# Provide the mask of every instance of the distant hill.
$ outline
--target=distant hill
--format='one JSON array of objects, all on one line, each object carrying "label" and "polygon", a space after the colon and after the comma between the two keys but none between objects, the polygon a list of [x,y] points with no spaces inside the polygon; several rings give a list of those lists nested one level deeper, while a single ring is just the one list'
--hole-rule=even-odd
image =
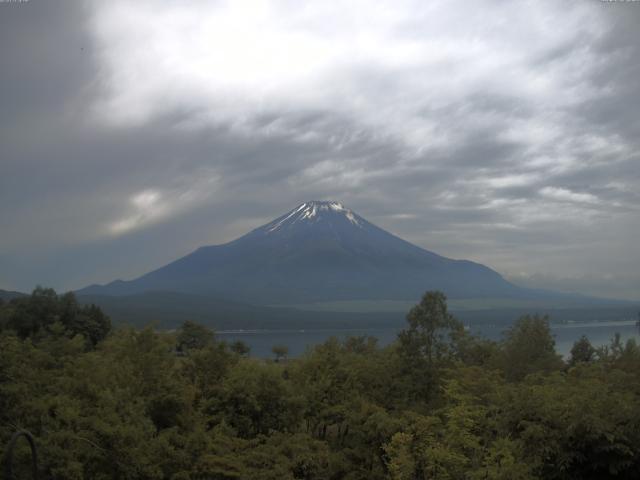
[{"label": "distant hill", "polygon": [[22,297],[27,296],[27,294],[15,291],[9,291],[0,289],[0,299],[5,300],[3,301],[8,301],[14,298],[18,298]]},{"label": "distant hill", "polygon": [[79,295],[78,300],[84,304],[97,304],[117,324],[126,324],[139,327],[152,324],[158,328],[176,328],[186,320],[195,321],[218,330],[285,329],[323,329],[327,328],[340,329],[345,328],[402,326],[404,322],[405,312],[388,312],[376,313],[303,311],[295,309],[260,306],[222,300],[209,297],[175,292],[146,292],[138,294],[123,296]]},{"label": "distant hill", "polygon": [[155,291],[174,292],[256,304],[297,304],[315,302],[349,300],[417,300],[425,290],[442,290],[451,298],[497,298],[520,299],[563,298],[569,296],[522,288],[510,283],[492,269],[471,261],[450,259],[411,244],[372,224],[340,203],[312,201],[304,203],[269,223],[227,244],[203,247],[180,259],[131,281],[118,280],[103,286],[93,285],[77,292],[81,295],[126,296]]}]

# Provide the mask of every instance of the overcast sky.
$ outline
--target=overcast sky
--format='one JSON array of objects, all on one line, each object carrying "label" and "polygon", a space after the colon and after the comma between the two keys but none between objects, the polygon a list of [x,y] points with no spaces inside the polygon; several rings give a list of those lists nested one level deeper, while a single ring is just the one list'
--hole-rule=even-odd
[{"label": "overcast sky", "polygon": [[482,262],[519,284],[640,300],[640,2],[562,1],[316,1],[46,1],[0,2],[0,288],[30,290],[38,283],[62,290],[137,276],[187,254],[199,246],[227,242],[308,200],[337,200],[384,229],[438,254]]}]

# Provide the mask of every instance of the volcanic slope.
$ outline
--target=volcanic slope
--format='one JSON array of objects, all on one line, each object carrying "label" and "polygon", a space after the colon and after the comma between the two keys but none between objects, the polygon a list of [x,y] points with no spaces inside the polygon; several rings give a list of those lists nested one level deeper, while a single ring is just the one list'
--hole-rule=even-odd
[{"label": "volcanic slope", "polygon": [[451,298],[533,298],[540,294],[511,284],[490,268],[470,261],[449,259],[409,243],[374,225],[340,203],[331,201],[310,201],[302,204],[287,213],[233,241],[222,245],[205,246],[180,259],[131,281],[118,280],[103,286],[95,285],[79,290],[78,294],[129,295],[152,291],[180,292],[230,300],[262,304],[296,304],[314,302],[363,299],[380,300],[414,300],[427,290],[442,290]]}]

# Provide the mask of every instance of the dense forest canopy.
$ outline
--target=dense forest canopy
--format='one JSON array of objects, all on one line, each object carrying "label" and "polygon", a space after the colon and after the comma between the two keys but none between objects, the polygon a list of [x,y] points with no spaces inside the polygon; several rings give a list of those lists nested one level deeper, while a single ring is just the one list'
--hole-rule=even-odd
[{"label": "dense forest canopy", "polygon": [[[178,332],[162,332],[152,329],[112,328],[109,320],[97,307],[79,306],[72,293],[63,295],[39,287],[31,296],[0,303],[0,442],[4,447],[15,430],[25,428],[34,433],[40,452],[40,467],[46,479],[352,479],[505,479],[636,479],[640,470],[640,349],[633,339],[622,345],[618,336],[606,347],[594,348],[585,337],[576,342],[566,362],[556,353],[547,318],[526,315],[509,328],[499,343],[471,336],[448,311],[445,296],[438,292],[427,292],[407,316],[407,325],[394,344],[381,349],[372,337],[333,338],[295,359],[287,358],[286,346],[274,345],[274,360],[252,358],[246,345],[240,342],[230,345],[217,341],[213,331],[189,321]],[[16,453],[18,463],[27,462],[27,445]]]}]

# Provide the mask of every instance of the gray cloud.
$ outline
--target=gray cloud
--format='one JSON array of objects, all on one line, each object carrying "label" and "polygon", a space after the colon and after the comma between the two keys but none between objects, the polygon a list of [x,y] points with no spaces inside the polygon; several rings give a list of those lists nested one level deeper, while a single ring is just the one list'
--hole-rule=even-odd
[{"label": "gray cloud", "polygon": [[1,103],[0,122],[0,218],[5,226],[0,241],[0,288],[29,289],[39,282],[65,288],[135,276],[206,244],[226,242],[308,199],[338,199],[383,228],[440,254],[482,262],[525,284],[639,299],[640,229],[640,134],[639,106],[640,6],[631,3],[481,2],[472,8],[461,2],[389,2],[372,9],[367,2],[338,7],[329,2],[302,9],[297,2],[272,2],[262,10],[240,2],[193,3],[189,2],[32,2],[0,4]]}]

